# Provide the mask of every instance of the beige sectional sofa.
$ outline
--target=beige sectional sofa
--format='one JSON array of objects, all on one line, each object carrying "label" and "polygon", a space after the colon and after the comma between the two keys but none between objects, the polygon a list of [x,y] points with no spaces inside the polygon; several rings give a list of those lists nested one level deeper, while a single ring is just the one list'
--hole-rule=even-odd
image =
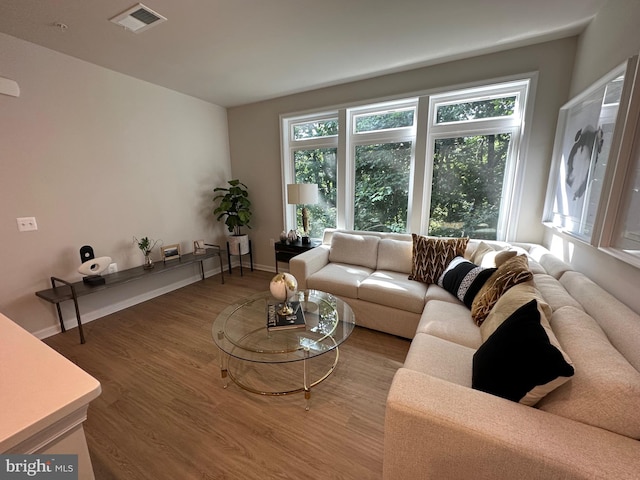
[{"label": "beige sectional sofa", "polygon": [[[290,269],[301,287],[325,290],[345,299],[353,308],[358,325],[413,339],[404,366],[397,371],[388,395],[385,425],[384,479],[592,479],[597,478],[640,479],[640,317],[601,288],[539,245],[470,241],[464,256],[472,259],[478,248],[511,249],[527,255],[533,280],[512,288],[499,299],[480,328],[473,321],[468,307],[439,285],[408,280],[412,267],[412,235],[384,233],[326,230],[322,245],[290,260]],[[575,374],[532,407],[472,388],[475,355],[491,335],[490,325],[510,300],[535,292],[538,307],[561,347],[572,362]]]}]

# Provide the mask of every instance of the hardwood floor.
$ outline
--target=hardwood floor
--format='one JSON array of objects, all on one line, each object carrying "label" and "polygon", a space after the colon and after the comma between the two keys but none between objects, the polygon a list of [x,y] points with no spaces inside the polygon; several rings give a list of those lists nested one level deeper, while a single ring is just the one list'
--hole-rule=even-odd
[{"label": "hardwood floor", "polygon": [[320,479],[380,479],[382,474],[383,432],[385,401],[393,375],[403,363],[410,341],[358,327],[341,347],[339,364],[331,376],[312,390],[311,409],[305,412],[303,394],[269,397],[248,393],[232,383],[225,390],[220,375],[217,350],[211,337],[210,327],[217,314],[234,301],[250,294],[267,289],[272,273],[246,270],[243,278],[236,269],[233,275],[225,275],[226,283],[221,286],[218,275],[87,324],[85,328],[87,343],[80,346],[75,330],[49,337],[45,342],[98,379],[104,392],[90,406],[85,431],[97,480],[176,479]]}]

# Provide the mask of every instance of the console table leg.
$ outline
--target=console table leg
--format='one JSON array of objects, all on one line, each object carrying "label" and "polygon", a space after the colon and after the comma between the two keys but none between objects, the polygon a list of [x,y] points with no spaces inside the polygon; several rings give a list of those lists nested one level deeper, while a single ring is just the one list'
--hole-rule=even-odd
[{"label": "console table leg", "polygon": [[85,339],[83,331],[83,328],[80,315],[79,308],[77,300],[77,297],[74,292],[73,298],[78,326],[81,343],[81,344],[85,344]]},{"label": "console table leg", "polygon": [[60,305],[59,303],[56,303],[56,307],[59,320],[62,332],[66,332],[66,328],[64,324],[63,318],[61,310]]}]

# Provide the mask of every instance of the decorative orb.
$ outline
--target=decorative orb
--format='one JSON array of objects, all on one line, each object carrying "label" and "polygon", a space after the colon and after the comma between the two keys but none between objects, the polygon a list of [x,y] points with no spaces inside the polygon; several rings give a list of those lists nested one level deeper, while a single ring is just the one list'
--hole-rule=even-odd
[{"label": "decorative orb", "polygon": [[270,291],[274,298],[284,303],[294,296],[297,290],[297,281],[294,276],[288,273],[280,273],[273,277],[270,283]]}]

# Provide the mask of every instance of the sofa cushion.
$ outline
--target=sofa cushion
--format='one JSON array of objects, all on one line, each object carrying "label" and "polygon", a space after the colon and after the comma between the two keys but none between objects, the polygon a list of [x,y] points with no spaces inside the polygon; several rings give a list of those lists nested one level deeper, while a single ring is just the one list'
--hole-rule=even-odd
[{"label": "sofa cushion", "polygon": [[470,309],[473,301],[480,289],[495,270],[495,268],[483,268],[461,257],[455,257],[450,263],[438,280],[437,284],[454,295]]},{"label": "sofa cushion", "polygon": [[567,381],[575,373],[570,360],[560,347],[550,328],[543,325],[536,300],[532,300],[519,308],[497,328],[475,353],[473,358],[472,387],[476,389],[527,405],[535,405],[541,398]]},{"label": "sofa cushion", "polygon": [[[579,301],[585,311],[596,320],[606,334],[612,344],[629,362],[636,370],[640,371],[640,348],[638,348],[638,340],[640,336],[640,316],[628,307],[583,274],[575,271],[566,271],[559,280],[572,297]],[[637,290],[637,285],[629,284],[628,288]]]},{"label": "sofa cushion", "polygon": [[358,289],[361,283],[374,272],[372,269],[351,264],[329,263],[319,271],[307,278],[307,288],[320,290],[337,295],[353,298],[358,298]]},{"label": "sofa cushion", "polygon": [[408,280],[405,273],[390,271],[385,271],[377,270],[361,282],[358,289],[358,298],[370,302],[417,313],[421,313],[424,309],[427,287],[424,283]]},{"label": "sofa cushion", "polygon": [[531,279],[533,275],[529,269],[526,255],[519,255],[508,260],[497,269],[486,282],[474,299],[471,310],[471,316],[477,325],[481,325],[501,295],[513,286]]},{"label": "sofa cushion", "polygon": [[331,244],[329,256],[329,261],[333,263],[340,263],[357,265],[373,269],[375,269],[377,264],[379,237],[370,235],[361,235],[338,232],[334,232],[331,239]]},{"label": "sofa cushion", "polygon": [[470,367],[475,350],[425,333],[417,333],[412,341],[411,346],[404,362],[404,367],[466,387],[471,387],[471,371]]},{"label": "sofa cushion", "polygon": [[410,274],[412,269],[412,242],[384,238],[380,240],[378,248],[377,269],[401,272],[406,274]]},{"label": "sofa cushion", "polygon": [[469,239],[467,237],[463,238],[443,238],[427,237],[415,234],[412,234],[413,243],[412,247],[412,269],[409,279],[414,280],[421,281],[428,284],[435,283],[452,259],[457,256],[463,256]]},{"label": "sofa cushion", "polygon": [[468,308],[458,301],[454,303],[447,301],[431,300],[426,305],[415,333],[427,333],[451,342],[471,348],[476,349],[481,345],[482,341],[479,330],[470,317]]},{"label": "sofa cushion", "polygon": [[562,307],[553,313],[551,320],[552,327],[566,352],[570,355],[576,366],[576,373],[572,381],[557,389],[540,402],[539,409],[637,439],[640,439],[640,416],[637,411],[640,404],[640,373],[616,350],[596,321],[585,312],[572,307]]},{"label": "sofa cushion", "polygon": [[554,277],[548,274],[534,274],[533,282],[553,311],[554,311],[564,306],[572,306],[581,310],[584,310],[578,301],[571,296],[560,282]]},{"label": "sofa cushion", "polygon": [[429,301],[436,300],[459,304],[460,302],[457,297],[452,294],[436,284],[428,284],[427,287],[427,291],[425,301],[427,304]]},{"label": "sofa cushion", "polygon": [[551,318],[552,311],[549,305],[545,301],[541,294],[535,287],[533,281],[527,281],[512,287],[501,296],[485,320],[480,327],[480,332],[484,343],[497,328],[519,308],[532,300],[536,299],[538,309],[541,315],[540,318],[541,322],[548,326],[548,319]]}]

